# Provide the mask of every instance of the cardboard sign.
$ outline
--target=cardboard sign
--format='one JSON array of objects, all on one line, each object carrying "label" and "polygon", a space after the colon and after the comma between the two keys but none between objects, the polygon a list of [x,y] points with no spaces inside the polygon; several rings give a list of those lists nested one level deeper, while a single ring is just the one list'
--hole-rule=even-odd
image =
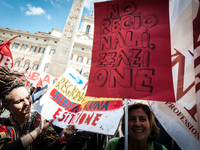
[{"label": "cardboard sign", "polygon": [[85,89],[87,85],[87,80],[82,76],[78,72],[72,68],[68,68],[66,71],[47,92],[40,100],[39,102],[35,104],[34,109],[48,120],[55,118],[54,124],[62,128],[66,127],[66,125],[71,124],[75,124],[77,129],[110,135],[114,135],[117,129],[120,120],[123,114],[123,103],[122,99],[108,98],[103,98],[85,97]]},{"label": "cardboard sign", "polygon": [[104,97],[127,98],[174,102],[175,101],[173,89],[171,63],[170,33],[169,20],[169,0],[157,0],[151,1],[141,0],[129,1],[125,0],[123,1],[114,1],[95,3],[95,25],[93,46],[91,71],[90,72],[88,88],[86,95],[94,97]]}]

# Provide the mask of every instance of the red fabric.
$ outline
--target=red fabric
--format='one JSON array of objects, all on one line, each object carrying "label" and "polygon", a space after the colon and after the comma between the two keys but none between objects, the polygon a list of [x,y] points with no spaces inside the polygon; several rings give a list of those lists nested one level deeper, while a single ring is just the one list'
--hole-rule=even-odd
[{"label": "red fabric", "polygon": [[131,1],[125,0],[121,1],[117,0],[118,1],[112,1],[95,3],[95,25],[93,45],[92,56],[92,61],[87,92],[85,96],[100,97],[127,98],[161,101],[168,101],[175,102],[172,78],[171,53],[170,36],[169,13],[169,0],[139,0]]},{"label": "red fabric", "polygon": [[8,134],[7,130],[6,130],[5,126],[0,125],[0,132],[4,132]]},{"label": "red fabric", "polygon": [[13,61],[12,54],[10,50],[10,41],[19,36],[16,36],[11,39],[7,41],[0,44],[0,66],[4,66],[6,65],[12,68],[13,66]]}]

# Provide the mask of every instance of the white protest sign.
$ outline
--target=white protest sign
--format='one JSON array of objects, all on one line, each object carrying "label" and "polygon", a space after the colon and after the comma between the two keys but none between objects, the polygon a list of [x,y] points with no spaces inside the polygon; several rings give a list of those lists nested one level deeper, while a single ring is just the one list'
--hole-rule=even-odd
[{"label": "white protest sign", "polygon": [[57,119],[52,123],[62,128],[69,124],[75,124],[77,129],[80,129],[93,132],[100,133],[108,135],[114,135],[117,129],[120,120],[123,114],[123,103],[122,99],[103,98],[99,98],[85,97],[85,92],[84,90],[87,84],[87,80],[72,68],[70,66],[65,72],[47,92],[34,107],[34,109],[48,120],[53,118]]}]

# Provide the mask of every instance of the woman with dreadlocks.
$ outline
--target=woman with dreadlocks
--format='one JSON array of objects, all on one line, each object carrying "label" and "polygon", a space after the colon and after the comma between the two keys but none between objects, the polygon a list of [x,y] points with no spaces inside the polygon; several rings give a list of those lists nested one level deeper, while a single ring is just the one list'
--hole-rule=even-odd
[{"label": "woman with dreadlocks", "polygon": [[63,130],[63,134],[59,137],[52,127],[51,124],[54,120],[47,121],[37,113],[32,114],[31,112],[32,100],[30,94],[26,85],[27,81],[24,75],[14,72],[7,66],[2,66],[4,67],[0,67],[0,99],[2,103],[1,112],[2,112],[6,109],[11,113],[10,117],[6,118],[0,118],[0,149],[5,150],[10,149],[8,150],[14,149],[21,150],[25,149],[32,150],[43,149],[41,150],[58,149],[62,149],[63,146],[67,144],[69,140],[74,134],[76,130],[74,125],[69,125]]}]

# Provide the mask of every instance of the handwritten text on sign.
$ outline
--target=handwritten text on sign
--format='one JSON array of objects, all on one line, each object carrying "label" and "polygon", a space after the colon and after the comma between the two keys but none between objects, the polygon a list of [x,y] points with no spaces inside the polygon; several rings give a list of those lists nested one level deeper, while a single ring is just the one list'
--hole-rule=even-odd
[{"label": "handwritten text on sign", "polygon": [[47,92],[40,100],[39,102],[35,104],[34,109],[48,120],[55,118],[53,124],[62,128],[69,124],[75,124],[77,129],[79,129],[110,135],[114,135],[118,127],[119,122],[123,114],[123,103],[122,99],[110,98],[101,98],[85,97],[85,91],[83,90],[87,84],[87,80],[72,68],[68,68],[66,71]]},{"label": "handwritten text on sign", "polygon": [[[157,0],[153,1],[137,0],[133,2],[123,1],[118,1],[95,3],[95,26],[93,48],[92,62],[87,93],[85,94],[88,96],[103,97],[129,98],[164,101],[174,101],[174,96],[172,80],[171,62],[170,39],[169,17],[168,4],[168,0],[161,1]],[[104,10],[106,5],[106,11],[101,12]]]}]

